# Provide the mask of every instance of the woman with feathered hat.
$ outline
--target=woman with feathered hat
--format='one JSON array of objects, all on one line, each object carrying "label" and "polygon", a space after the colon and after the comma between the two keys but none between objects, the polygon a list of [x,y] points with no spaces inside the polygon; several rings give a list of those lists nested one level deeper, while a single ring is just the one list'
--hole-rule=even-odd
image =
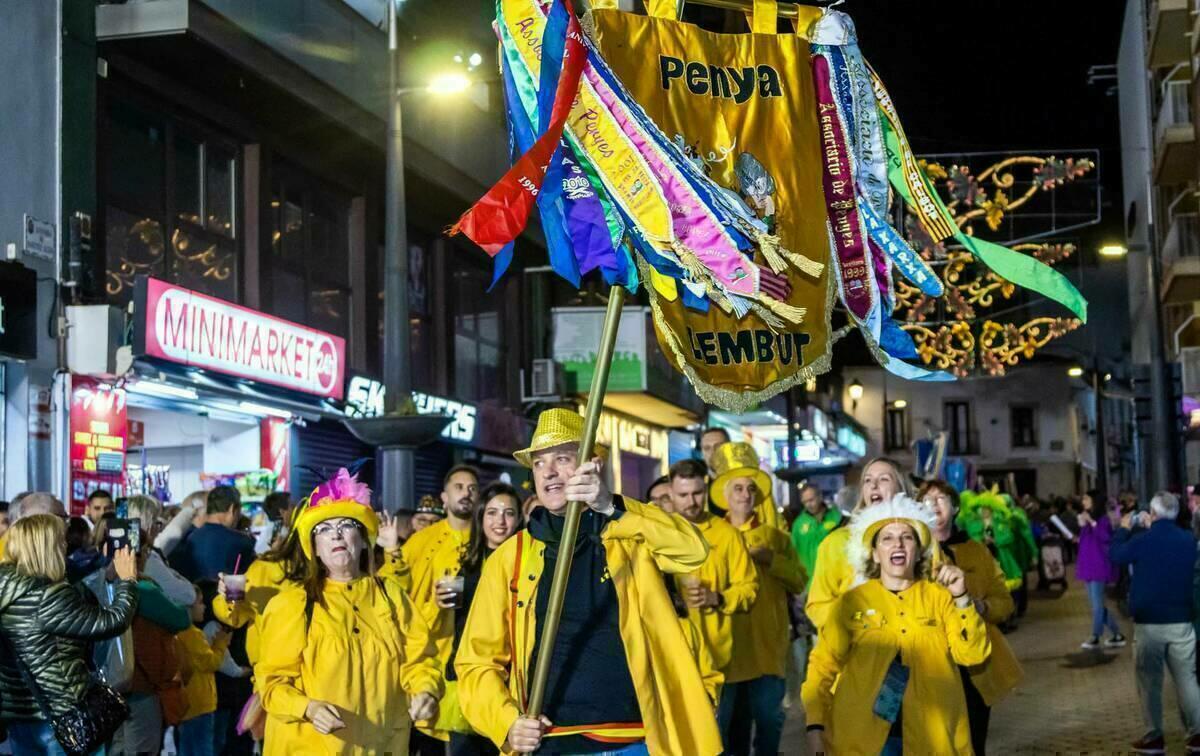
[{"label": "woman with feathered hat", "polygon": [[373,551],[381,524],[370,504],[370,489],[342,468],[334,479],[316,488],[295,520],[296,535],[307,559],[303,583],[283,589],[269,604],[261,620],[260,659],[255,671],[267,716],[264,754],[406,754],[412,722],[435,719],[444,682],[435,662],[427,625],[410,603],[400,579],[376,573]]},{"label": "woman with feathered hat", "polygon": [[858,585],[840,597],[831,608],[819,643],[813,652],[802,693],[808,721],[810,746],[815,753],[858,754],[973,754],[962,684],[957,667],[981,664],[991,651],[986,628],[967,591],[964,572],[947,562],[933,568],[934,513],[903,494],[856,513],[850,524],[849,558],[857,570]]}]

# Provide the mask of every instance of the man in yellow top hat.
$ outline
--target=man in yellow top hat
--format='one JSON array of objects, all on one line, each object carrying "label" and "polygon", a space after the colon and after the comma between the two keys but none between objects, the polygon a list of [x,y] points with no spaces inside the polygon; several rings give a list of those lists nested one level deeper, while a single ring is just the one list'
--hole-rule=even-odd
[{"label": "man in yellow top hat", "polygon": [[[430,629],[430,637],[436,646],[439,670],[444,674],[453,645],[455,608],[457,597],[448,578],[457,576],[470,539],[473,517],[479,495],[478,472],[470,466],[460,465],[451,469],[445,477],[441,498],[446,518],[414,533],[401,549],[403,560],[411,571],[410,597]],[[449,737],[447,731],[431,728],[423,728],[413,735],[414,751],[423,754],[442,754]]]},{"label": "man in yellow top hat", "polygon": [[[584,419],[572,410],[552,409],[541,414],[531,445],[513,456],[531,469],[540,506],[531,513],[528,526],[507,541],[486,560],[456,658],[461,708],[470,725],[507,752],[553,754],[605,753],[714,755],[722,750],[710,700],[668,596],[661,572],[682,573],[698,568],[709,553],[705,541],[692,525],[659,509],[611,494],[604,481],[600,457],[580,465],[576,463]],[[543,715],[539,720],[524,716],[548,602],[567,506],[570,500],[585,503],[547,683]]]},{"label": "man in yellow top hat", "polygon": [[[758,455],[749,443],[725,443],[715,450],[711,464],[714,477],[710,490],[711,500],[727,512],[726,519],[743,537],[757,573],[758,594],[749,612],[732,615],[732,657],[727,671],[719,712],[719,719],[728,752],[749,752],[748,743],[734,744],[733,730],[744,732],[748,740],[752,723],[754,732],[754,753],[775,754],[779,752],[784,719],[782,703],[785,691],[785,673],[790,641],[788,593],[801,593],[805,584],[805,574],[787,535],[781,530],[761,521],[756,506],[771,488],[771,477],[761,469]],[[749,722],[733,723],[735,711],[749,711]]]}]

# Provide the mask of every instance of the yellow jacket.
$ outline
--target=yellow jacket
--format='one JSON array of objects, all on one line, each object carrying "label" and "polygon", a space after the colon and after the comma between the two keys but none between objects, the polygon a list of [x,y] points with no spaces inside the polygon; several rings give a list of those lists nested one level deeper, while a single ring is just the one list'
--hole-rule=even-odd
[{"label": "yellow jacket", "polygon": [[[705,756],[721,752],[721,741],[704,681],[696,665],[680,661],[693,659],[661,574],[693,571],[703,563],[709,549],[694,527],[678,516],[626,499],[626,514],[607,525],[602,535],[608,568],[618,597],[620,630],[645,727],[646,741],[651,754]],[[545,568],[544,545],[524,530],[504,543],[484,564],[480,583],[469,613],[456,658],[458,689],[463,712],[473,728],[503,748],[509,729],[525,706],[530,661],[537,641],[535,597]]]},{"label": "yellow jacket", "polygon": [[[732,614],[748,612],[758,594],[758,577],[742,536],[734,527],[721,518],[708,514],[705,520],[696,526],[710,547],[709,555],[701,567],[689,575],[698,578],[708,588],[722,595],[723,601],[720,607],[699,609],[689,608],[688,617],[710,650],[716,668],[726,674],[733,654],[733,631]],[[684,575],[676,575],[677,586],[683,594]]]},{"label": "yellow jacket", "polygon": [[[247,657],[252,666],[258,663],[260,642],[257,622],[261,617],[268,603],[280,590],[293,584],[285,579],[282,562],[257,559],[246,570],[246,600],[230,603],[218,594],[213,601],[213,613],[217,620],[230,627],[240,628],[248,625],[245,644]],[[380,576],[394,576],[407,589],[408,579],[407,569],[398,548],[388,554],[384,565],[379,571]]]},{"label": "yellow jacket", "polygon": [[230,603],[218,594],[213,600],[213,613],[218,621],[233,628],[240,628],[248,625],[245,644],[247,657],[251,665],[256,665],[259,658],[260,639],[257,621],[265,610],[267,604],[285,585],[282,563],[259,559],[250,564],[245,571],[246,581],[246,593],[245,600]]},{"label": "yellow jacket", "polygon": [[470,529],[458,531],[451,528],[448,520],[442,520],[414,534],[403,546],[401,551],[410,575],[409,595],[429,627],[431,637],[437,648],[437,657],[443,669],[449,658],[454,636],[454,611],[437,607],[435,599],[437,581],[444,577],[458,575],[470,539]]},{"label": "yellow jacket", "polygon": [[217,697],[215,674],[221,665],[229,642],[228,636],[215,640],[210,644],[201,629],[193,626],[177,634],[176,639],[180,648],[181,671],[187,705],[184,721],[216,711]]},{"label": "yellow jacket", "polygon": [[756,515],[759,521],[764,524],[778,529],[785,532],[787,528],[787,523],[779,511],[772,497],[768,492],[763,492],[766,494],[756,506]]},{"label": "yellow jacket", "polygon": [[[411,721],[407,715],[409,696],[424,692],[440,697],[444,681],[435,661],[427,627],[396,578],[362,577],[348,584],[325,581],[322,601],[313,605],[311,622],[306,631],[306,593],[302,586],[289,587],[273,598],[261,619],[261,657],[256,669],[263,705],[268,714],[263,754],[399,754],[407,753]],[[321,735],[303,718],[310,700],[326,701],[339,709],[347,726],[329,735]]]},{"label": "yellow jacket", "polygon": [[1023,669],[998,625],[1008,619],[1014,610],[1014,603],[1006,583],[1006,578],[999,564],[984,544],[968,539],[963,542],[944,545],[942,550],[946,557],[965,572],[967,589],[972,599],[985,601],[987,605],[985,619],[992,651],[986,662],[969,669],[971,680],[988,706],[995,706],[1023,680]]},{"label": "yellow jacket", "polygon": [[805,608],[805,612],[809,620],[820,633],[835,600],[853,587],[856,579],[855,569],[849,564],[846,552],[846,548],[850,535],[849,527],[843,526],[832,531],[819,545]]},{"label": "yellow jacket", "polygon": [[768,525],[761,524],[755,519],[739,528],[748,549],[769,548],[775,555],[768,569],[751,560],[757,574],[759,588],[757,597],[749,612],[736,614],[732,616],[733,654],[725,678],[727,683],[743,682],[767,675],[784,677],[790,645],[790,622],[787,593],[801,593],[807,579],[790,539],[783,531]]},{"label": "yellow jacket", "polygon": [[984,663],[991,649],[984,621],[971,605],[959,610],[946,588],[924,579],[895,595],[875,578],[848,592],[834,603],[812,655],[802,693],[808,725],[824,725],[833,752],[839,755],[879,754],[887,738],[891,725],[872,711],[889,666],[897,654],[911,672],[903,698],[903,740],[906,754],[971,754],[971,742],[961,678],[956,665],[969,666]]},{"label": "yellow jacket", "polygon": [[710,651],[699,635],[695,627],[686,617],[681,617],[679,622],[692,657],[695,661],[702,680],[704,688],[715,711],[719,701],[720,693],[724,680],[723,674],[716,668]]}]

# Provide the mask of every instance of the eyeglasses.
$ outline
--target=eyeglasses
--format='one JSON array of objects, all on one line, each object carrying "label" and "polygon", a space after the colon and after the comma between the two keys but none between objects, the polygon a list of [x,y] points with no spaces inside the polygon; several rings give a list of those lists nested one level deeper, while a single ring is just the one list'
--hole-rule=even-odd
[{"label": "eyeglasses", "polygon": [[339,536],[344,538],[347,533],[359,530],[359,525],[356,521],[349,519],[343,519],[338,521],[328,521],[321,523],[314,527],[312,532],[314,536],[331,536],[336,532]]}]

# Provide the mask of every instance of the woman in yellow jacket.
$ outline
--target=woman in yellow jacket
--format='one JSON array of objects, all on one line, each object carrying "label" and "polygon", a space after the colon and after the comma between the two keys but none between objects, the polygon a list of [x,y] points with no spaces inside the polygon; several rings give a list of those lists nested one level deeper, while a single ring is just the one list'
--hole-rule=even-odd
[{"label": "woman in yellow jacket", "polygon": [[985,662],[991,650],[986,628],[971,599],[962,569],[943,563],[929,580],[934,546],[932,512],[903,495],[857,513],[850,526],[852,563],[858,564],[861,583],[835,601],[812,657],[802,693],[808,721],[810,746],[813,753],[852,754],[973,754],[962,685],[956,665],[973,666]]},{"label": "woman in yellow jacket", "polygon": [[934,538],[939,543],[944,560],[959,567],[965,573],[967,590],[979,613],[985,619],[992,650],[987,661],[979,665],[960,668],[969,717],[973,748],[977,754],[984,754],[991,708],[1011,692],[1023,679],[1023,670],[999,627],[1013,612],[1015,607],[1002,569],[985,545],[973,540],[955,526],[955,518],[960,504],[957,489],[943,481],[930,481],[923,485],[919,498],[936,516]]},{"label": "woman in yellow jacket", "polygon": [[[307,571],[307,559],[293,524],[282,543],[258,557],[244,572],[244,587],[231,599],[226,575],[220,573],[218,581],[218,594],[212,602],[214,616],[221,623],[233,629],[247,627],[245,645],[247,658],[252,666],[257,665],[260,645],[258,621],[262,616],[269,601],[284,588],[302,584]],[[400,548],[398,518],[385,516],[381,519],[376,545],[384,550],[384,563],[378,572],[381,577],[394,576],[407,589],[408,573]],[[305,510],[302,506],[293,509],[293,520]]]},{"label": "woman in yellow jacket", "polygon": [[[820,544],[805,607],[805,613],[816,629],[820,632],[834,601],[854,585],[856,570],[846,556],[850,538],[848,530],[843,526],[829,534]],[[913,493],[909,478],[897,462],[884,456],[872,460],[864,467],[860,478],[858,502],[855,511],[886,502],[900,492],[911,497]]]},{"label": "woman in yellow jacket", "polygon": [[370,506],[370,490],[342,469],[335,479],[318,487],[303,506],[294,527],[309,564],[304,584],[284,589],[270,602],[262,618],[258,686],[267,715],[264,754],[406,754],[413,722],[435,719],[443,683],[434,659],[427,626],[416,612],[398,579],[375,575],[373,550],[380,522]]}]

